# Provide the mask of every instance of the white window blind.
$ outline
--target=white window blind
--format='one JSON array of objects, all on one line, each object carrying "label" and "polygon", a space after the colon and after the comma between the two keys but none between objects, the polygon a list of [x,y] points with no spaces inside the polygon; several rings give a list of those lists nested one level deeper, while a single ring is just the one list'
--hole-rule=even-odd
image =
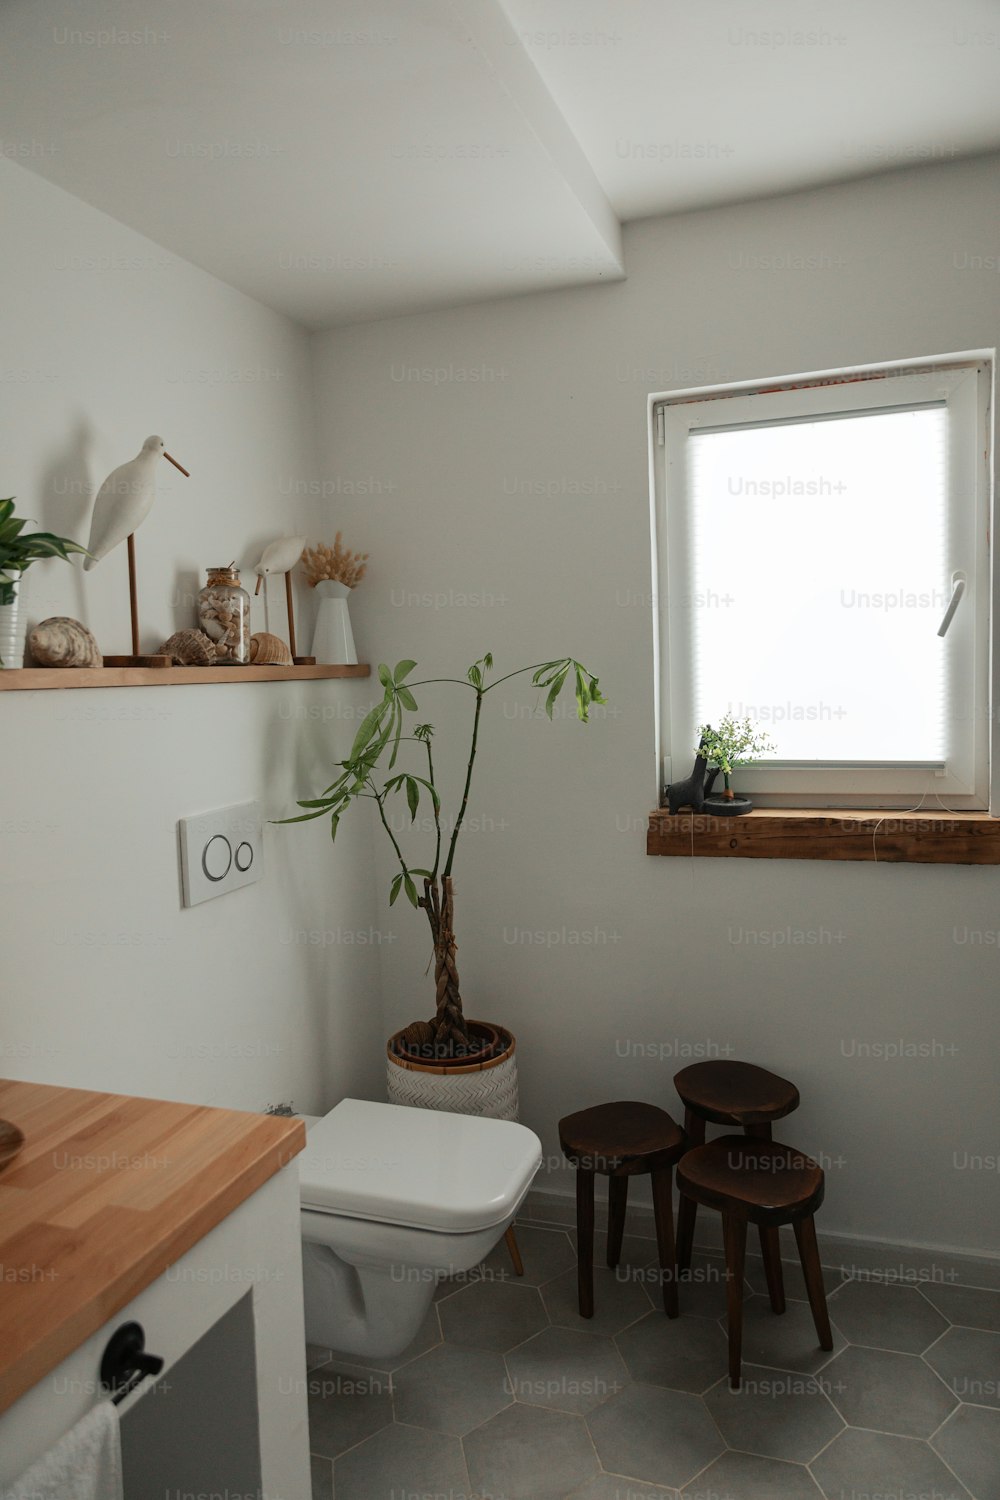
[{"label": "white window blind", "polygon": [[721,602],[693,610],[693,714],[698,723],[714,720],[726,709],[766,726],[779,760],[941,762],[945,753],[945,643],[936,633],[950,596],[945,565],[947,498],[945,411],[942,406],[700,433],[691,435],[692,571],[694,598]]}]

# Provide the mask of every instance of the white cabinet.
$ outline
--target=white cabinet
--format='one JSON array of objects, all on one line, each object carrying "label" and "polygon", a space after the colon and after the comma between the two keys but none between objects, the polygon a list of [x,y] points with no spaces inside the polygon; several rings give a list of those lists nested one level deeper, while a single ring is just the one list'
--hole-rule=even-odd
[{"label": "white cabinet", "polygon": [[145,1380],[120,1405],[127,1500],[140,1500],[172,1490],[263,1494],[289,1500],[307,1500],[310,1494],[298,1172],[294,1162],[283,1168],[78,1347],[0,1417],[0,1484],[9,1483],[41,1456],[103,1396],[98,1384],[98,1369],[108,1339],[121,1324],[134,1320],[144,1327],[147,1351],[165,1360],[157,1381]]}]

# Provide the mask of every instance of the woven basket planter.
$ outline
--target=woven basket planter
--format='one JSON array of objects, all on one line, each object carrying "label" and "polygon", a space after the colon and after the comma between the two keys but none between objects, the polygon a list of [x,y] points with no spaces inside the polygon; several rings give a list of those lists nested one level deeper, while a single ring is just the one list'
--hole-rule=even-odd
[{"label": "woven basket planter", "polygon": [[418,1060],[400,1053],[400,1032],[388,1040],[387,1047],[387,1096],[390,1103],[516,1122],[518,1115],[518,1084],[515,1037],[503,1027],[496,1027],[506,1045],[495,1055],[482,1062],[473,1062],[457,1066]]}]

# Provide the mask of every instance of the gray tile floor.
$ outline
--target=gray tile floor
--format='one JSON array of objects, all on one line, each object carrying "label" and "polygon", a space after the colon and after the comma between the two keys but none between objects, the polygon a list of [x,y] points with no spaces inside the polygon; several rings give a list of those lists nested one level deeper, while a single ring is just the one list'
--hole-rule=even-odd
[{"label": "gray tile floor", "polygon": [[573,1236],[563,1228],[518,1227],[526,1275],[516,1279],[502,1243],[475,1273],[440,1287],[424,1327],[412,1347],[392,1361],[340,1362],[324,1350],[310,1350],[310,1420],[315,1500],[673,1500],[1000,1500],[1000,1292],[957,1286],[899,1286],[826,1275],[836,1348],[819,1352],[797,1267],[786,1264],[787,1313],[777,1318],[769,1308],[760,1260],[748,1257],[743,1389],[733,1394],[726,1383],[725,1271],[718,1255],[700,1252],[681,1288],[681,1318],[671,1323],[661,1311],[654,1242],[629,1234],[619,1270],[595,1272],[595,1318],[577,1315]]}]

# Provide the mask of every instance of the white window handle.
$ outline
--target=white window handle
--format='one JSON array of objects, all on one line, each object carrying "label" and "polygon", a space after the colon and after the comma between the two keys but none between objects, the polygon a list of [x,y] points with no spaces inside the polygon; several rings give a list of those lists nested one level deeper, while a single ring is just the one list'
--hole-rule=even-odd
[{"label": "white window handle", "polygon": [[957,571],[952,573],[952,594],[945,613],[937,632],[938,637],[945,636],[953,620],[960,602],[966,590],[967,580],[964,572]]}]

